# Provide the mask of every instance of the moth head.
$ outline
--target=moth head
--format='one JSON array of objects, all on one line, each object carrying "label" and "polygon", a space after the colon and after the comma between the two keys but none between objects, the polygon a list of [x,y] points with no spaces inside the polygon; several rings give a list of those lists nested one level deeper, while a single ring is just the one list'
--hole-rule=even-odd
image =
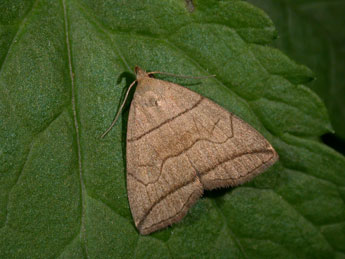
[{"label": "moth head", "polygon": [[136,65],[135,70],[137,80],[139,80],[146,77],[149,77],[148,73],[144,70],[137,66]]}]

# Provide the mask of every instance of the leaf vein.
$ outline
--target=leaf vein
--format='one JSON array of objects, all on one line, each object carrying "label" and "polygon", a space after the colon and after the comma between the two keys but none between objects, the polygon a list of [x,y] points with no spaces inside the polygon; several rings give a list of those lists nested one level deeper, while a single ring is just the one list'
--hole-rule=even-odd
[{"label": "leaf vein", "polygon": [[80,139],[79,126],[77,114],[76,103],[76,92],[74,80],[74,75],[72,61],[72,56],[70,43],[68,23],[68,18],[66,2],[65,0],[62,0],[65,30],[65,38],[67,51],[69,75],[71,80],[71,102],[73,117],[75,133],[76,133],[76,139],[78,162],[78,166],[80,186],[81,204],[81,214],[80,233],[80,237],[83,250],[87,258],[89,257],[86,245],[85,215],[86,213],[86,190],[84,181],[83,176],[81,156],[81,150]]}]

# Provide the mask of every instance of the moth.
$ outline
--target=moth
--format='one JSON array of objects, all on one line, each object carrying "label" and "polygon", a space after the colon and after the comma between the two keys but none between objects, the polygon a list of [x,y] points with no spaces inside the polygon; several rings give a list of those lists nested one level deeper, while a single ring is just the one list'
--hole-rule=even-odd
[{"label": "moth", "polygon": [[110,127],[102,136],[106,135],[114,125],[133,85],[137,82],[137,87],[130,108],[127,130],[126,154],[127,172],[127,188],[129,204],[135,225],[141,234],[145,235],[161,229],[179,221],[186,215],[188,210],[202,195],[205,190],[239,185],[250,180],[257,175],[263,172],[278,160],[278,154],[267,140],[251,126],[238,117],[212,101],[180,85],[153,78],[152,74],[159,72],[147,72],[138,67],[135,67],[136,79],[130,86],[123,102],[115,119]]}]

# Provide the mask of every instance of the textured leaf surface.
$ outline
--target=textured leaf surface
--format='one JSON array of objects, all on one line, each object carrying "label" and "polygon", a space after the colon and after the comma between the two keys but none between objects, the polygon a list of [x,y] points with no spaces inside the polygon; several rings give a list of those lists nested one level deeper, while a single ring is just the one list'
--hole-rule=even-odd
[{"label": "textured leaf surface", "polygon": [[[337,136],[345,140],[345,82],[344,78],[345,68],[345,51],[344,47],[345,35],[342,31],[345,25],[344,12],[345,14],[345,1],[333,0],[326,1],[314,0],[302,0],[298,1],[288,0],[246,0],[249,2],[264,9],[273,20],[276,26],[280,37],[272,44],[282,50],[297,61],[308,65],[315,73],[317,79],[307,85],[312,89],[321,97],[327,106],[334,129]],[[345,152],[344,145],[341,149]],[[340,146],[340,142],[334,144]]]},{"label": "textured leaf surface", "polygon": [[[0,188],[0,258],[7,258],[79,258],[132,257],[136,258],[211,257],[233,258],[266,257],[344,257],[345,249],[345,158],[319,142],[318,137],[331,129],[324,104],[310,89],[302,85],[311,81],[314,76],[307,67],[297,64],[279,51],[266,46],[277,36],[272,22],[262,11],[242,1],[195,1],[194,12],[182,1],[43,1],[18,1],[0,3]],[[199,75],[214,74],[218,76],[204,81],[164,78],[186,86],[218,103],[239,116],[259,130],[274,145],[280,156],[280,161],[271,169],[244,186],[207,193],[191,210],[186,219],[172,227],[148,236],[140,236],[134,226],[128,205],[125,181],[125,140],[128,109],[124,112],[116,126],[103,141],[98,137],[109,125],[128,85],[133,81],[132,68],[136,65],[151,70],[159,70],[178,74]]]}]

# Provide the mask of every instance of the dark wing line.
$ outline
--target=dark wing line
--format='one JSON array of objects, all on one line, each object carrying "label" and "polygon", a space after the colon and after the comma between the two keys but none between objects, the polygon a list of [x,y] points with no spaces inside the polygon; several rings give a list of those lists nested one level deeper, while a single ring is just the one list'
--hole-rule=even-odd
[{"label": "dark wing line", "polygon": [[[199,180],[202,185],[202,183],[200,177],[201,176],[205,175],[212,170],[218,166],[218,165],[211,169],[210,169],[203,173],[198,172],[193,179],[182,184],[181,184],[167,193],[163,196],[161,197],[155,202],[152,205],[147,211],[137,225],[138,229],[140,229],[144,221],[145,221],[147,217],[156,206],[167,197],[176,192],[182,188]],[[242,153],[242,154],[235,156],[233,156],[233,159],[244,155],[251,154],[264,153],[271,152],[273,157],[269,159],[265,162],[261,162],[263,163],[252,170],[250,171],[252,172],[261,167],[268,161],[269,161],[274,157],[274,153],[270,150],[258,150],[258,151]],[[183,210],[186,204],[188,204],[190,197],[192,197],[194,193],[194,191],[189,197],[182,207],[181,210],[174,215],[170,217],[169,218],[156,223],[150,227],[160,224],[165,221],[167,221],[173,218]],[[237,180],[247,176],[248,175],[245,175],[234,178],[232,177],[226,179],[228,179]],[[232,159],[230,159],[226,161],[221,162],[224,163],[231,160]],[[217,180],[227,180],[225,179],[214,179]]]},{"label": "dark wing line", "polygon": [[[193,144],[192,142],[191,146],[183,150],[177,154],[166,157],[162,162],[160,170],[160,173],[158,177],[152,181],[145,183],[141,180],[139,179],[133,174],[129,172],[127,173],[130,175],[146,187],[149,185],[156,183],[160,178],[162,174],[163,167],[167,160],[172,158],[177,157],[183,154],[192,148],[193,148],[194,145],[201,141],[205,141],[214,144],[223,144],[227,142],[231,137],[229,137],[224,140],[225,141],[218,142],[212,141],[208,139],[203,138],[197,139]],[[141,167],[143,166],[142,164]]]},{"label": "dark wing line", "polygon": [[200,176],[199,172],[193,163],[187,153],[186,156],[188,160],[195,172],[196,176],[199,180],[203,187],[203,189],[205,189],[203,184],[201,180],[201,174]]},{"label": "dark wing line", "polygon": [[[201,179],[199,178],[204,175],[205,175],[214,169],[222,163],[225,163],[239,157],[250,154],[264,153],[268,153],[268,152],[272,153],[272,157],[274,157],[274,153],[270,150],[257,150],[259,151],[241,153],[231,157],[231,158],[221,162],[221,163],[211,168],[204,172],[198,172],[192,180],[186,182],[181,184],[167,193],[161,197],[155,202],[154,202],[150,208],[145,214],[138,224],[138,228],[140,227],[148,215],[157,204],[173,193],[186,186],[198,180],[202,183]],[[229,179],[238,180],[248,175],[243,175],[245,176],[241,176],[234,178],[230,177]],[[254,169],[253,171],[262,166],[268,161],[269,161],[273,158],[271,158],[265,162],[262,162],[262,164]],[[138,179],[131,174],[129,175],[139,182],[143,184],[142,181]],[[220,179],[216,179],[214,180],[218,180]],[[195,169],[193,166],[192,167]]]},{"label": "dark wing line", "polygon": [[197,191],[192,192],[191,194],[188,198],[184,205],[182,206],[181,210],[174,215],[164,220],[162,220],[150,226],[151,227],[143,228],[146,229],[151,228],[156,226],[166,221],[168,221],[174,218],[183,212],[184,212],[184,210],[187,206],[185,205],[189,203],[191,199]]},{"label": "dark wing line", "polygon": [[194,109],[201,103],[204,98],[202,96],[193,106],[187,109],[182,112],[179,113],[171,118],[170,118],[156,126],[146,132],[145,132],[138,136],[134,138],[129,139],[126,141],[131,142],[136,141],[140,139],[146,135],[158,129],[164,125],[170,122],[184,114]]},{"label": "dark wing line", "polygon": [[[218,142],[216,141],[212,141],[206,138],[204,138],[196,139],[194,143],[191,144],[188,148],[184,149],[180,152],[177,154],[166,157],[162,162],[160,169],[160,173],[157,179],[154,180],[147,183],[145,183],[141,180],[139,179],[131,173],[127,173],[129,174],[139,182],[145,186],[146,187],[151,184],[153,184],[157,182],[160,178],[162,173],[163,167],[166,161],[174,157],[177,157],[183,154],[192,148],[193,148],[194,145],[201,141],[205,141],[214,144],[223,144],[227,142],[230,139],[234,137],[233,122],[233,115],[234,114],[230,113],[231,134],[232,135],[228,137],[223,141]],[[215,125],[214,127],[218,124],[219,120],[215,123]]]},{"label": "dark wing line", "polygon": [[[246,181],[251,179],[255,176],[262,172],[271,165],[278,159],[278,156],[274,151],[273,154],[268,160],[264,161],[260,165],[256,167],[252,170],[248,174],[237,177],[220,178],[212,179],[213,185],[218,185],[213,188],[208,190],[212,190],[218,188],[225,188],[230,186],[232,187],[237,186],[244,183]],[[230,183],[226,181],[230,181],[229,180],[235,181],[237,182]]]},{"label": "dark wing line", "polygon": [[137,226],[139,230],[141,227],[141,226],[146,219],[147,217],[151,212],[154,208],[156,206],[162,201],[169,196],[178,191],[182,188],[195,182],[198,180],[196,177],[193,177],[192,179],[186,182],[179,185],[175,188],[174,188],[170,191],[161,197],[151,205],[151,206],[147,211],[139,222]]},{"label": "dark wing line", "polygon": [[[268,149],[258,149],[260,150],[249,151],[237,154],[228,158],[223,161],[222,161],[218,164],[217,164],[205,171],[200,173],[201,176],[208,174],[209,172],[213,170],[219,166],[223,164],[239,157],[252,154],[265,153],[272,153],[272,157],[274,157],[274,153],[272,150]],[[262,164],[266,163],[267,161],[266,162],[263,162],[262,160]],[[268,161],[270,160],[272,159],[271,157]],[[238,179],[237,177],[236,179]]]}]

